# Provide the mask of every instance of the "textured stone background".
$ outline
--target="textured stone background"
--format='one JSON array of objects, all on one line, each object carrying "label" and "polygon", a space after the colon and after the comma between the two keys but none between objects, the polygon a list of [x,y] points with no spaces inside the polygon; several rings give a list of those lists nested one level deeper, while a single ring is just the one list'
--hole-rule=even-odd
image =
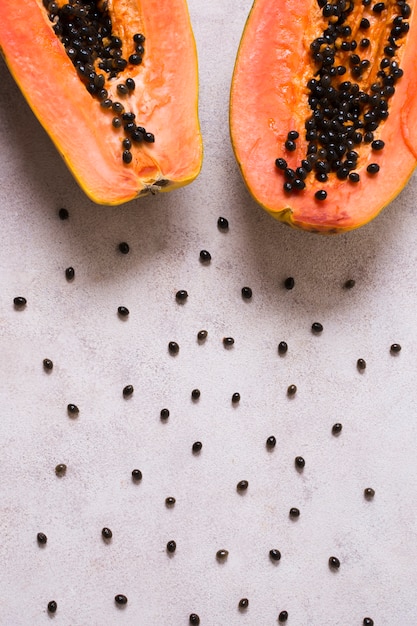
[{"label": "textured stone background", "polygon": [[[272,219],[250,199],[234,162],[228,132],[228,96],[235,55],[251,0],[188,0],[199,53],[201,92],[200,115],[206,155],[201,175],[190,187],[116,208],[93,206],[78,188],[1,62],[0,67],[0,195],[1,219],[0,274],[0,534],[1,626],[54,623],[69,626],[182,626],[195,611],[205,626],[276,625],[279,612],[287,609],[291,626],[360,626],[367,615],[379,626],[415,626],[417,620],[415,596],[417,551],[416,480],[417,331],[416,178],[378,218],[358,231],[330,238],[293,231]],[[127,594],[129,603],[122,611],[113,604],[115,593]],[[166,350],[169,340],[179,341],[181,353],[173,359]],[[12,300],[17,294],[27,297],[27,308],[16,312]],[[65,408],[70,401],[80,406],[79,418],[70,419]],[[326,561],[333,554],[341,559],[340,571],[331,572]],[[201,265],[198,252],[205,247],[213,255],[210,265]],[[302,474],[294,470],[294,456],[301,454],[307,462]],[[174,301],[177,289],[186,289],[190,296],[183,306]],[[106,545],[100,536],[103,525],[113,529],[113,541]],[[122,322],[116,314],[119,304],[130,308],[130,318]],[[220,565],[214,556],[220,547],[229,550],[228,560]],[[274,564],[267,556],[271,547],[281,550],[281,562]],[[362,490],[370,485],[377,493],[372,503],[364,499]],[[210,333],[204,346],[197,343],[196,334],[203,327]],[[137,466],[143,473],[141,484],[133,484],[130,472]],[[337,421],[344,423],[342,435],[333,438],[330,427]],[[54,617],[47,616],[46,605],[53,598],[59,605]],[[35,540],[38,531],[48,534],[48,544],[41,549]],[[218,231],[218,216],[229,218],[229,232]],[[325,326],[322,335],[314,336],[309,328],[317,320]],[[278,357],[277,346],[282,339],[289,343],[287,356]],[[49,375],[41,367],[43,358],[52,358],[55,367]],[[275,449],[267,452],[264,441],[272,434],[278,439]],[[175,538],[178,551],[169,558],[164,546]],[[121,396],[125,384],[134,384],[134,395],[127,400]],[[66,477],[55,477],[56,463],[67,463]],[[236,483],[247,478],[249,491],[238,496]],[[116,247],[123,240],[130,244],[130,253],[122,256]],[[252,301],[241,299],[242,286],[253,288]],[[292,505],[302,510],[297,522],[287,517]],[[71,218],[64,222],[56,214],[60,206],[68,209]],[[357,372],[356,360],[361,357],[368,361],[365,373]],[[282,286],[287,275],[296,278],[292,292]],[[63,272],[72,264],[76,279],[68,283]],[[190,453],[195,440],[204,443],[200,456]],[[285,389],[294,382],[298,395],[288,400]],[[403,345],[399,356],[389,354],[393,341]],[[221,339],[234,336],[234,347],[226,351]],[[251,601],[245,613],[237,609],[241,597]],[[165,508],[166,496],[177,497],[174,509]],[[165,424],[158,415],[165,406],[171,413]],[[202,390],[199,402],[190,400],[193,388]],[[342,289],[349,277],[357,281],[353,290]],[[241,404],[232,407],[231,395],[241,393]]]}]

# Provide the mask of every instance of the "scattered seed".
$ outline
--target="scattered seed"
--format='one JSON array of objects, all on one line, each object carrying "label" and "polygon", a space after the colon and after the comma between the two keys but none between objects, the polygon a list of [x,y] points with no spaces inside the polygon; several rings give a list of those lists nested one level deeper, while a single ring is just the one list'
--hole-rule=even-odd
[{"label": "scattered seed", "polygon": [[330,569],[339,569],[340,565],[340,561],[337,557],[333,556],[331,556],[328,561]]},{"label": "scattered seed", "polygon": [[171,507],[173,507],[175,505],[176,501],[175,497],[168,497],[165,499],[165,503],[168,508]]},{"label": "scattered seed", "polygon": [[287,277],[284,281],[284,285],[287,290],[291,290],[293,289],[295,285],[295,281],[293,277]]},{"label": "scattered seed", "polygon": [[141,470],[137,469],[133,469],[131,473],[132,477],[133,480],[137,482],[142,480],[143,475],[142,474]]},{"label": "scattered seed", "polygon": [[229,552],[225,549],[220,549],[216,552],[216,556],[217,560],[222,562],[226,560],[228,556]]},{"label": "scattered seed", "polygon": [[297,386],[293,384],[292,384],[288,387],[287,391],[287,395],[289,396],[293,396],[296,394],[297,390]]},{"label": "scattered seed", "polygon": [[178,290],[176,294],[176,300],[180,302],[185,302],[188,297],[188,292],[185,290]]},{"label": "scattered seed", "polygon": [[232,394],[232,403],[235,404],[239,403],[240,399],[241,398],[240,393],[236,392]]},{"label": "scattered seed", "polygon": [[200,398],[201,393],[199,389],[193,389],[191,393],[191,396],[193,400],[196,400]]},{"label": "scattered seed", "polygon": [[174,553],[176,549],[176,542],[173,540],[169,540],[166,546],[168,553]]},{"label": "scattered seed", "polygon": [[128,254],[130,250],[129,244],[126,242],[120,242],[118,246],[119,251],[123,254]]},{"label": "scattered seed", "polygon": [[162,408],[160,412],[160,416],[161,420],[165,420],[169,418],[170,413],[169,409],[165,408]]},{"label": "scattered seed", "polygon": [[18,296],[13,299],[14,306],[19,309],[22,308],[26,306],[27,302],[26,298],[22,296]]},{"label": "scattered seed", "polygon": [[396,354],[400,352],[401,350],[401,345],[397,343],[393,343],[390,348],[390,350],[391,352]]},{"label": "scattered seed", "polygon": [[177,355],[179,352],[179,347],[178,343],[174,341],[170,341],[168,345],[168,349],[170,354],[173,355]]},{"label": "scattered seed", "polygon": [[366,362],[363,358],[359,358],[357,361],[357,368],[361,371],[365,370],[366,366]]},{"label": "scattered seed", "polygon": [[43,361],[43,366],[45,370],[51,371],[53,368],[53,363],[51,359],[45,358]]},{"label": "scattered seed", "polygon": [[353,288],[354,287],[356,283],[354,279],[347,279],[344,284],[344,288],[349,289]]},{"label": "scattered seed", "polygon": [[269,555],[272,561],[279,561],[281,558],[281,554],[279,550],[277,549],[272,549],[269,551]]},{"label": "scattered seed", "polygon": [[299,456],[298,456],[296,457],[295,458],[295,466],[299,469],[303,469],[305,466],[305,460],[303,457]]},{"label": "scattered seed", "polygon": [[234,338],[230,337],[224,337],[223,339],[223,343],[225,347],[229,347],[233,346],[234,342]]},{"label": "scattered seed", "polygon": [[238,492],[243,492],[247,490],[249,484],[247,480],[242,480],[237,483],[237,487],[236,487]]},{"label": "scattered seed", "polygon": [[372,163],[367,166],[367,172],[370,174],[375,174],[380,171],[380,166],[376,163]]},{"label": "scattered seed", "polygon": [[202,342],[206,340],[208,335],[208,332],[205,330],[200,330],[197,335],[197,340],[200,342]]},{"label": "scattered seed", "polygon": [[61,220],[65,220],[69,218],[69,213],[67,209],[65,208],[60,208],[58,212],[59,217]]},{"label": "scattered seed", "polygon": [[285,341],[281,341],[278,346],[278,353],[282,355],[285,354],[288,350],[288,346],[286,342]]},{"label": "scattered seed", "polygon": [[374,498],[375,494],[375,490],[372,488],[369,487],[364,489],[364,497],[369,500]]},{"label": "scattered seed", "polygon": [[112,538],[112,532],[109,528],[105,527],[104,527],[101,532],[103,539],[108,540]]},{"label": "scattered seed", "polygon": [[124,306],[119,306],[117,310],[119,316],[124,318],[129,316],[129,312],[130,313],[128,308]]},{"label": "scattered seed", "polygon": [[276,437],[274,436],[269,436],[266,441],[266,446],[268,449],[272,449],[275,448],[276,444]]},{"label": "scattered seed", "polygon": [[228,230],[229,226],[229,224],[228,220],[224,217],[219,217],[217,221],[218,228],[225,231]]},{"label": "scattered seed", "polygon": [[318,322],[314,322],[311,328],[313,333],[319,334],[320,333],[323,331],[323,326],[322,324]]},{"label": "scattered seed", "polygon": [[198,454],[200,452],[202,448],[202,443],[199,441],[197,441],[193,443],[192,447],[192,451],[194,454]]},{"label": "scattered seed", "polygon": [[66,464],[59,464],[55,467],[55,471],[56,475],[60,477],[65,475],[66,473],[67,468]]},{"label": "scattered seed", "polygon": [[298,508],[294,507],[292,507],[291,509],[290,507],[289,515],[291,519],[295,519],[299,517],[300,515],[300,511]]},{"label": "scattered seed", "polygon": [[243,598],[239,600],[239,605],[238,605],[240,610],[245,610],[248,608],[249,604],[249,600],[247,598]]},{"label": "scattered seed", "polygon": [[315,196],[316,200],[320,201],[324,201],[327,197],[327,192],[324,190],[318,190],[317,192],[316,190]]},{"label": "scattered seed", "polygon": [[66,280],[71,281],[74,279],[75,275],[75,271],[73,267],[67,267],[65,271]]},{"label": "scattered seed", "polygon": [[372,618],[368,617],[365,617],[363,620],[363,626],[374,626],[374,622]]},{"label": "scattered seed", "polygon": [[47,606],[47,609],[49,613],[55,613],[57,609],[57,602],[52,600],[52,601],[49,602]]},{"label": "scattered seed", "polygon": [[286,622],[288,618],[288,612],[285,610],[284,610],[279,613],[278,620],[281,623]]},{"label": "scattered seed", "polygon": [[126,605],[128,601],[127,597],[125,595],[121,594],[117,594],[114,599],[115,599],[115,603],[118,605]]},{"label": "scattered seed", "polygon": [[124,387],[122,392],[124,397],[128,397],[132,395],[134,391],[134,389],[133,385],[129,384]]},{"label": "scattered seed", "polygon": [[191,613],[189,617],[189,623],[193,625],[198,626],[200,623],[200,619],[198,615],[194,613]]},{"label": "scattered seed", "polygon": [[241,292],[243,300],[244,299],[251,299],[252,297],[252,290],[250,287],[244,286],[246,287],[242,287]]},{"label": "scattered seed", "polygon": [[40,532],[38,533],[37,534],[37,540],[38,544],[43,545],[45,545],[47,542],[47,537],[44,533]]},{"label": "scattered seed", "polygon": [[338,436],[342,431],[342,424],[340,423],[334,423],[332,427],[332,433],[334,436]]},{"label": "scattered seed", "polygon": [[203,249],[203,250],[200,251],[199,257],[201,262],[206,263],[210,262],[211,260],[211,255],[208,251]]},{"label": "scattered seed", "polygon": [[71,403],[67,405],[67,410],[70,417],[77,417],[79,413],[79,408],[74,404]]}]

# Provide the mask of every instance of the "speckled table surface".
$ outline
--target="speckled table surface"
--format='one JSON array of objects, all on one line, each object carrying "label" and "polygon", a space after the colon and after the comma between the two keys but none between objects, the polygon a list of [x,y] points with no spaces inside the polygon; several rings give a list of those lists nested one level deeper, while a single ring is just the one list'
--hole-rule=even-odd
[{"label": "speckled table surface", "polygon": [[[417,622],[416,588],[417,534],[417,421],[417,320],[416,177],[380,216],[361,230],[329,238],[294,231],[273,220],[248,196],[234,160],[228,133],[228,96],[235,54],[251,0],[188,0],[200,63],[200,115],[205,151],[202,175],[189,187],[114,208],[95,206],[84,197],[25,103],[2,62],[0,66],[0,195],[2,244],[0,248],[0,439],[1,625],[130,626],[185,626],[194,611],[205,626],[276,625],[279,613],[286,609],[291,626],[360,626],[367,615],[379,626],[415,626]],[[179,343],[180,353],[173,358],[166,349],[170,340]],[[28,298],[24,310],[14,309],[14,296]],[[201,249],[211,252],[212,261],[203,265],[198,258]],[[124,609],[114,605],[116,593],[129,597]],[[174,297],[179,288],[190,294],[182,306]],[[123,320],[116,314],[118,306],[128,306],[131,315]],[[68,465],[65,476],[57,477],[53,468],[60,463]],[[217,228],[219,215],[230,220],[227,232]],[[328,568],[330,555],[341,560],[338,572]],[[302,472],[293,467],[297,454],[306,460]],[[112,541],[102,541],[102,527],[113,530]],[[67,416],[69,402],[79,407],[78,417]],[[134,395],[124,399],[121,389],[132,383]],[[250,483],[244,494],[235,490],[240,479]],[[252,287],[252,299],[242,299],[242,286]],[[67,266],[75,267],[74,281],[64,279]],[[53,617],[46,610],[50,599],[59,605]],[[36,533],[45,532],[48,544],[39,547]],[[130,253],[121,255],[117,244],[128,241]],[[219,548],[229,551],[224,563],[215,558]],[[280,356],[276,346],[286,340],[289,352]],[[323,323],[323,333],[311,333],[312,322]],[[166,543],[175,539],[176,553],[167,555]],[[134,467],[142,470],[141,482],[130,478]],[[45,372],[42,359],[52,359],[54,370]],[[196,341],[200,329],[209,331],[205,343]],[[237,609],[240,598],[250,599],[246,611]],[[195,440],[204,444],[199,455],[191,452]],[[236,341],[229,350],[222,345],[225,335]],[[373,500],[363,497],[367,486],[376,490]],[[69,211],[68,221],[57,217],[61,206]],[[344,426],[338,437],[331,433],[336,421]],[[290,507],[300,508],[299,519],[289,518]],[[270,560],[270,549],[281,551],[280,561]],[[356,359],[366,359],[367,368],[359,373]],[[282,282],[294,276],[294,288],[288,291]],[[403,347],[396,356],[389,350],[394,341]],[[295,397],[287,397],[288,385],[298,385]],[[266,439],[274,435],[277,446],[267,449]],[[162,408],[169,408],[169,419],[160,420]],[[196,387],[202,393],[196,402],[190,396]],[[177,499],[173,508],[165,505],[167,496]],[[356,280],[352,289],[342,287],[347,279]],[[240,403],[231,403],[232,393],[240,393]]]}]

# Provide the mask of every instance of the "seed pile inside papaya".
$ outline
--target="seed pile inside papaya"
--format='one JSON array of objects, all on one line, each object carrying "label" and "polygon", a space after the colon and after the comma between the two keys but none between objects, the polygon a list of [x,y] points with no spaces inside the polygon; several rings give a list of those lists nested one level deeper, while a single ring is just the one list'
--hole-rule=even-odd
[{"label": "seed pile inside papaya", "polygon": [[249,189],[257,200],[276,217],[294,226],[323,232],[338,232],[357,227],[370,220],[398,193],[410,176],[417,161],[415,124],[417,120],[416,89],[416,26],[411,3],[401,0],[374,2],[370,0],[300,0],[298,16],[290,0],[256,0],[245,28],[236,62],[231,94],[231,135],[236,156]]},{"label": "seed pile inside papaya", "polygon": [[185,0],[149,0],[145,3],[138,0],[28,0],[21,2],[6,0],[0,4],[0,49],[11,71],[32,109],[54,142],[81,186],[94,201],[106,204],[119,204],[151,191],[172,189],[191,182],[198,174],[201,166],[202,146],[197,107],[198,98],[197,61],[194,39]]}]

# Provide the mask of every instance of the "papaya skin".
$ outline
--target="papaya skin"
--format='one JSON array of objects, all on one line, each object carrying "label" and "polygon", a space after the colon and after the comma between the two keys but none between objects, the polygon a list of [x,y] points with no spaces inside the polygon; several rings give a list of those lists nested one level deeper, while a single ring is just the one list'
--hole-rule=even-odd
[{"label": "papaya skin", "polygon": [[[154,134],[155,143],[140,143],[132,148],[132,163],[122,162],[122,141],[125,135],[112,127],[112,114],[103,110],[98,101],[92,97],[80,79],[62,44],[54,32],[42,0],[1,0],[0,5],[0,50],[11,73],[36,117],[49,135],[77,182],[91,200],[97,204],[116,205],[127,202],[151,192],[172,190],[192,182],[200,172],[202,161],[202,142],[198,116],[198,72],[196,46],[185,0],[149,0],[145,3],[138,0],[109,0],[108,5],[115,34],[130,42],[137,31],[143,33],[147,39],[142,65],[127,67],[123,75],[106,83],[110,99],[122,101],[127,110],[135,112],[138,123]],[[117,84],[129,77],[135,79],[136,89],[122,99],[115,89]],[[57,2],[62,7],[63,0]]]},{"label": "papaya skin", "polygon": [[[349,231],[367,224],[398,195],[410,178],[417,164],[417,25],[414,2],[409,3],[412,9],[409,32],[396,57],[404,73],[396,85],[396,91],[389,101],[389,117],[379,125],[373,136],[385,142],[383,151],[376,153],[361,144],[359,151],[360,155],[356,171],[360,176],[360,181],[354,184],[347,180],[340,180],[334,176],[324,184],[315,180],[313,173],[308,175],[305,190],[289,194],[283,190],[283,179],[275,165],[277,157],[285,157],[290,167],[295,167],[305,158],[308,144],[305,138],[304,122],[312,112],[308,104],[307,82],[313,76],[310,46],[311,41],[320,35],[325,26],[321,11],[316,0],[301,0],[295,4],[292,0],[255,0],[247,20],[237,54],[230,92],[230,131],[233,150],[244,181],[253,198],[272,216],[292,227],[318,233],[331,234]],[[288,132],[294,129],[300,132],[296,151],[289,153],[283,148]],[[367,30],[366,36],[372,40],[367,58],[373,56],[381,43],[377,32],[373,39]],[[367,166],[376,161],[381,168],[377,175],[367,173]],[[314,193],[320,189],[325,189],[328,195],[325,201],[316,200]],[[370,67],[367,82],[369,88],[378,68]]]}]

